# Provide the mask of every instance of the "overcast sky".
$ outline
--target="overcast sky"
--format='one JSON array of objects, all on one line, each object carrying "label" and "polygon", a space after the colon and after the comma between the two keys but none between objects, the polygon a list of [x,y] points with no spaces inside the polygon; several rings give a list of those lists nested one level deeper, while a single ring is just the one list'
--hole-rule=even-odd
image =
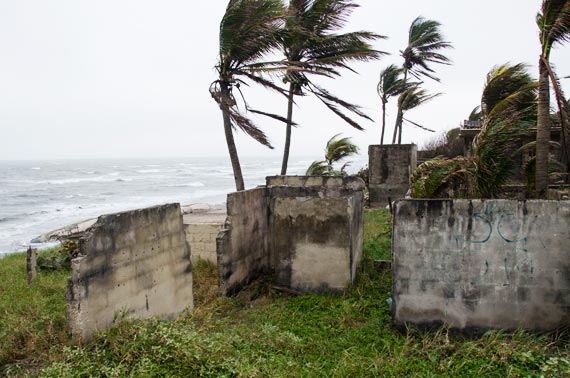
[{"label": "overcast sky", "polygon": [[[219,23],[228,1],[136,0],[0,0],[0,160],[123,157],[227,156],[220,111],[208,93],[209,84],[216,78],[217,43]],[[353,65],[360,75],[348,72],[337,80],[322,80],[321,84],[340,97],[363,106],[376,122],[364,122],[365,133],[354,130],[312,98],[299,99],[294,118],[301,125],[293,131],[292,156],[320,156],[327,140],[336,133],[351,136],[365,155],[368,145],[378,143],[381,114],[376,88],[379,71],[390,63],[402,64],[398,52],[406,46],[408,27],[418,14],[441,22],[443,34],[456,48],[448,52],[454,65],[435,67],[442,83],[427,82],[427,89],[445,94],[408,114],[408,118],[439,131],[457,127],[479,101],[486,73],[496,64],[526,62],[535,77],[539,48],[535,18],[542,0],[482,0],[478,1],[422,0],[355,0],[361,6],[353,14],[348,30],[367,30],[390,37],[375,44],[376,48],[393,54],[375,62]],[[275,122],[257,118],[257,123],[266,131],[275,147],[273,151],[259,145],[241,133],[236,136],[240,155],[280,156],[284,137],[284,126]],[[245,95],[255,107],[285,114],[287,100],[258,89],[246,89]],[[561,77],[570,75],[570,50],[569,46],[557,46],[552,57]],[[404,131],[404,141],[421,145],[434,135],[408,126]],[[388,135],[392,133],[396,110],[390,107],[388,117]],[[568,90],[569,79],[562,82]]]}]

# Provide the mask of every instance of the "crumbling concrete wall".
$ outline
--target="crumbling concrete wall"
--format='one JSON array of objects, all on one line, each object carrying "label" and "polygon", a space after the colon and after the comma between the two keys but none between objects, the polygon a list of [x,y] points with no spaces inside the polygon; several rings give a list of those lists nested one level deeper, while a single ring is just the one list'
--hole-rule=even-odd
[{"label": "crumbling concrete wall", "polygon": [[550,330],[569,325],[570,319],[570,201],[461,200],[404,200],[396,203],[393,230],[393,312],[395,324],[411,323],[422,326],[443,324],[462,330],[482,330],[491,328],[512,330],[520,327],[531,330]]},{"label": "crumbling concrete wall", "polygon": [[417,167],[417,147],[414,143],[409,145],[369,145],[369,194],[371,207],[384,207],[388,205],[389,198],[393,201],[404,197],[409,188],[411,175]]},{"label": "crumbling concrete wall", "polygon": [[271,194],[271,252],[276,284],[304,292],[316,292],[341,291],[347,288],[354,280],[357,265],[362,256],[363,182],[358,178],[290,176],[267,177],[267,184]]},{"label": "crumbling concrete wall", "polygon": [[186,241],[191,247],[192,257],[192,261],[196,261],[198,259],[206,260],[217,265],[216,241],[218,234],[223,228],[223,223],[192,223],[190,224],[185,224]]},{"label": "crumbling concrete wall", "polygon": [[68,319],[73,338],[86,342],[98,331],[102,331],[112,326],[116,319],[159,317],[165,319],[171,319],[193,304],[192,283],[192,273],[189,248],[186,242],[179,203],[101,216],[79,241],[79,257],[72,260],[72,275],[69,280],[66,294]]},{"label": "crumbling concrete wall", "polygon": [[274,274],[277,285],[304,292],[342,291],[353,282],[356,272],[356,268],[362,257],[363,223],[363,181],[358,178],[290,176],[267,177],[267,187],[230,194],[228,198],[228,217],[227,228],[218,236],[218,260],[222,293],[230,294],[254,278],[266,273]]},{"label": "crumbling concrete wall", "polygon": [[228,194],[227,201],[227,219],[223,229],[219,234],[217,240],[217,255],[220,289],[223,294],[232,294],[261,275],[267,273],[269,269],[268,236],[268,221],[269,200],[266,187]]}]

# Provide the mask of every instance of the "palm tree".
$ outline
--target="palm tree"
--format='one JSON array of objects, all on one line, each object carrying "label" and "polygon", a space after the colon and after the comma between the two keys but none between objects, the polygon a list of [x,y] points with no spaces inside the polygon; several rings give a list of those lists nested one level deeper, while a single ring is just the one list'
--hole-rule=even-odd
[{"label": "palm tree", "polygon": [[[436,21],[423,18],[419,15],[412,23],[409,30],[408,44],[406,48],[400,52],[404,60],[403,64],[404,80],[407,82],[409,74],[419,80],[426,77],[439,82],[439,78],[435,76],[435,72],[430,66],[431,63],[438,64],[451,64],[450,59],[437,51],[448,48],[452,48],[451,43],[446,41],[440,31],[441,24]],[[395,133],[399,134],[398,139],[401,144],[402,124],[402,110],[399,106],[395,127]],[[393,143],[396,140],[394,136]]]},{"label": "palm tree", "polygon": [[333,165],[338,162],[354,154],[358,153],[358,147],[352,143],[350,138],[347,137],[343,138],[339,138],[341,134],[337,134],[330,139],[327,143],[325,151],[325,160],[321,161],[314,161],[309,167],[306,172],[306,175],[311,176],[317,175],[332,176],[345,176],[346,172],[345,170],[349,163],[345,163],[339,170],[335,170]]},{"label": "palm tree", "polygon": [[539,62],[539,85],[537,130],[536,143],[536,196],[539,198],[546,198],[548,187],[548,175],[550,140],[550,106],[549,59],[552,48],[558,43],[563,43],[570,40],[570,1],[566,0],[543,0],[541,11],[537,16],[537,24],[540,32],[541,50]]},{"label": "palm tree", "polygon": [[380,97],[382,104],[382,124],[380,142],[381,146],[383,144],[386,120],[386,105],[391,97],[400,95],[407,87],[406,83],[401,76],[404,70],[392,64],[390,65],[380,72],[380,79],[377,88],[377,92]]},{"label": "palm tree", "polygon": [[[263,72],[267,65],[260,61],[262,57],[279,47],[279,34],[282,28],[285,11],[284,7],[280,0],[230,0],[223,18],[220,24],[219,44],[219,60],[216,68],[218,72],[218,79],[211,84],[210,93],[221,109],[223,117],[224,129],[237,190],[244,190],[244,182],[236,147],[233,136],[233,128],[239,128],[262,144],[272,148],[265,134],[246,116],[240,113],[233,91],[239,91],[240,83],[244,83],[242,77],[276,90],[280,88],[256,73]],[[255,113],[259,113],[273,117],[277,116],[253,110],[247,109]]]},{"label": "palm tree", "polygon": [[430,94],[424,89],[420,89],[419,83],[411,83],[408,88],[398,97],[398,113],[396,121],[396,125],[399,125],[399,128],[395,128],[393,136],[392,144],[395,144],[397,133],[398,135],[398,144],[401,144],[401,127],[404,121],[406,121],[414,126],[418,127],[427,131],[434,132],[434,130],[429,129],[419,124],[404,118],[404,113],[421,105],[442,94],[440,93]]},{"label": "palm tree", "polygon": [[490,198],[494,197],[499,193],[500,189],[515,173],[515,156],[522,151],[521,145],[524,136],[528,135],[531,128],[536,122],[536,93],[538,85],[528,73],[526,64],[513,65],[503,64],[492,68],[487,75],[481,99],[481,113],[476,107],[469,118],[482,120],[483,126],[474,143],[473,156],[465,157],[461,156],[451,159],[434,159],[423,164],[417,169],[412,178],[412,193],[414,197],[433,198],[443,196],[475,197]]},{"label": "palm tree", "polygon": [[310,80],[309,76],[314,75],[330,77],[341,77],[338,69],[345,68],[354,72],[346,63],[354,61],[367,61],[379,58],[383,53],[372,48],[369,42],[383,37],[370,32],[362,31],[341,34],[337,33],[346,23],[351,12],[359,6],[348,0],[289,0],[289,10],[283,40],[283,46],[288,68],[284,81],[289,84],[288,98],[286,137],[282,162],[281,175],[286,175],[290,149],[294,98],[304,94],[304,90],[313,94],[327,107],[346,122],[357,129],[362,130],[361,126],[338,108],[343,108],[360,117],[371,120],[358,106],[347,102],[333,95]]}]

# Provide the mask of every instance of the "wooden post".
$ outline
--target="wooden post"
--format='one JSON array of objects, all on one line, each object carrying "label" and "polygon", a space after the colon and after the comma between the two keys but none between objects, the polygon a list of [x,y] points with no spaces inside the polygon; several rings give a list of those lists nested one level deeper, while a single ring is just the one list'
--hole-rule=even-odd
[{"label": "wooden post", "polygon": [[37,249],[33,248],[30,246],[27,251],[27,272],[28,284],[31,284],[34,279],[35,279],[37,274],[36,270],[37,262]]}]

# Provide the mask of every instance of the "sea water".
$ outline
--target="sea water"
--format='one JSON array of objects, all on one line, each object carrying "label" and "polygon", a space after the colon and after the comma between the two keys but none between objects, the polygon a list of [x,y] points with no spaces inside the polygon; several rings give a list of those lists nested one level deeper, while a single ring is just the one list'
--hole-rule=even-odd
[{"label": "sea water", "polygon": [[[183,205],[196,203],[225,204],[227,194],[236,190],[233,173],[228,157],[210,158],[65,160],[53,161],[0,161],[0,254],[24,250],[30,245],[30,241],[39,235],[70,224],[110,213],[168,203],[177,202]],[[241,161],[246,189],[265,184],[265,177],[278,174],[280,170],[280,159],[242,157]],[[313,159],[307,158],[292,158],[289,165],[288,174],[303,174]],[[352,172],[365,165],[361,156],[352,166]]]}]

